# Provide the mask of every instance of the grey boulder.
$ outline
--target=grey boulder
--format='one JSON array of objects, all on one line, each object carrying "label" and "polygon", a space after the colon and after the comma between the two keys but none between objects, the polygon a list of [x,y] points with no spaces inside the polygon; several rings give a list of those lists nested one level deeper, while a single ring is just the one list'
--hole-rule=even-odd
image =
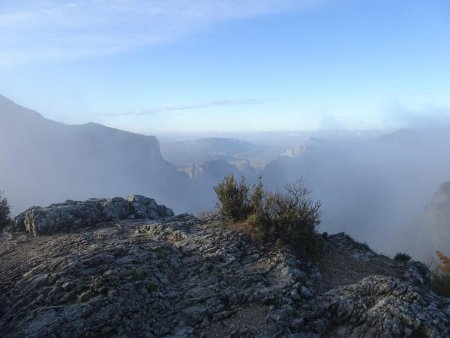
[{"label": "grey boulder", "polygon": [[144,219],[160,219],[173,216],[173,211],[163,205],[158,205],[154,199],[138,195],[132,195],[125,199],[120,197],[97,199],[90,199],[86,201],[73,201],[69,200],[63,203],[53,204],[47,207],[33,207],[18,215],[14,221],[14,231],[27,231],[35,236],[43,234],[51,234],[57,232],[67,231],[92,226],[101,223],[116,220],[121,220],[129,218]]}]

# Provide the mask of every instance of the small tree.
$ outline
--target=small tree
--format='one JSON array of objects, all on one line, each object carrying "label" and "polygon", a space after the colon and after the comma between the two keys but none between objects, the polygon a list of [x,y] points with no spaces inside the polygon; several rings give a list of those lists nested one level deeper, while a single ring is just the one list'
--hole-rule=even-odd
[{"label": "small tree", "polygon": [[0,230],[10,223],[10,217],[9,219],[10,212],[10,208],[7,200],[6,197],[3,196],[4,193],[0,191]]},{"label": "small tree", "polygon": [[253,190],[250,198],[251,200],[252,211],[255,212],[261,211],[263,207],[263,205],[265,194],[263,187],[262,181],[262,177],[259,177],[258,184],[256,184],[253,188]]},{"label": "small tree", "polygon": [[225,218],[233,222],[242,220],[248,217],[252,210],[251,202],[249,198],[249,188],[245,183],[244,176],[239,183],[235,180],[233,175],[226,177],[226,178],[214,188],[218,198],[218,203],[219,213]]},{"label": "small tree", "polygon": [[446,297],[450,297],[450,258],[439,251],[437,251],[436,254],[439,260],[439,264],[437,266],[432,272],[431,289],[441,296]]},{"label": "small tree", "polygon": [[448,257],[441,252],[440,251],[436,251],[436,255],[438,256],[440,263],[438,266],[438,269],[442,271],[443,273],[450,274],[450,257]]}]

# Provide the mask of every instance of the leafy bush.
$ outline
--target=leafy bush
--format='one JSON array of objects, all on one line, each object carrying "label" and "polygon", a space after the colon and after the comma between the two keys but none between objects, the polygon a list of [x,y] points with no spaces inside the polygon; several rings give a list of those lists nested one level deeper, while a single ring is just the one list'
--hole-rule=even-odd
[{"label": "leafy bush", "polygon": [[3,197],[3,192],[0,191],[0,230],[10,223],[10,217],[9,219],[10,212],[10,208],[7,200],[6,197]]},{"label": "leafy bush", "polygon": [[410,261],[412,257],[409,255],[405,253],[401,253],[399,252],[394,256],[394,260],[398,262],[406,262]]},{"label": "leafy bush", "polygon": [[438,269],[444,273],[449,274],[450,274],[450,257],[445,256],[442,252],[438,251],[436,253],[440,261],[440,264],[438,265]]},{"label": "leafy bush", "polygon": [[440,263],[437,266],[432,272],[431,289],[439,295],[445,297],[450,297],[450,258],[438,250],[436,253]]},{"label": "leafy bush", "polygon": [[323,244],[321,236],[317,232],[316,227],[320,222],[319,215],[320,203],[311,201],[309,197],[310,191],[303,184],[301,180],[285,187],[285,193],[273,193],[264,190],[261,179],[256,185],[251,188],[246,184],[243,177],[238,184],[232,176],[228,176],[214,188],[217,194],[218,200],[219,213],[229,221],[236,228],[247,233],[257,242],[263,244],[276,244],[288,246],[301,255],[310,256],[320,252]]},{"label": "leafy bush", "polygon": [[246,185],[243,176],[239,183],[235,180],[233,175],[227,177],[220,183],[216,186],[214,188],[219,200],[219,211],[220,215],[229,220],[235,222],[244,219],[249,216],[252,210],[252,206],[249,197],[249,187]]}]

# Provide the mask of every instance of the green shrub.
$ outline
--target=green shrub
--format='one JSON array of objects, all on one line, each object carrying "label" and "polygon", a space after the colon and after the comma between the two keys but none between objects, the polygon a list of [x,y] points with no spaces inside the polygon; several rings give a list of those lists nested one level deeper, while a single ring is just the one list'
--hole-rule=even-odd
[{"label": "green shrub", "polygon": [[436,253],[440,263],[433,269],[432,273],[431,286],[430,284],[431,289],[439,295],[443,297],[450,297],[450,258],[438,250]]},{"label": "green shrub", "polygon": [[397,255],[394,256],[394,260],[398,262],[407,262],[411,260],[411,256],[405,253],[399,253],[401,252],[395,254]]},{"label": "green shrub", "polygon": [[233,222],[243,220],[251,214],[252,208],[251,202],[249,196],[249,187],[246,185],[243,176],[239,183],[235,180],[233,175],[227,177],[220,183],[216,186],[214,188],[218,198],[218,206],[220,215]]},{"label": "green shrub", "polygon": [[251,201],[252,212],[255,213],[259,213],[262,211],[264,200],[265,193],[263,188],[262,179],[263,178],[259,177],[258,184],[253,187],[253,190],[250,197]]},{"label": "green shrub", "polygon": [[309,197],[310,191],[304,187],[303,182],[299,181],[293,184],[288,184],[285,188],[285,193],[273,193],[264,190],[261,178],[257,184],[251,188],[246,184],[243,178],[238,184],[232,175],[224,179],[215,189],[219,202],[219,213],[223,216],[237,229],[248,233],[256,242],[263,244],[288,246],[301,255],[310,256],[321,252],[323,243],[322,238],[317,232],[316,227],[320,222],[319,215],[320,203],[311,201]]},{"label": "green shrub", "polygon": [[3,192],[0,191],[0,230],[1,230],[7,225],[10,223],[10,217],[9,219],[10,212],[10,208],[7,200],[6,197],[3,196]]}]

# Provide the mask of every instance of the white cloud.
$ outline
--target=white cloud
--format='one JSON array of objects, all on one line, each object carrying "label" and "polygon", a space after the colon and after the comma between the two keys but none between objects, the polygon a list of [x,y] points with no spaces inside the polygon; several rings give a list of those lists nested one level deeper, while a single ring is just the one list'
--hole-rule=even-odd
[{"label": "white cloud", "polygon": [[103,115],[118,116],[147,115],[153,115],[170,112],[177,111],[191,110],[208,108],[217,107],[232,106],[247,105],[251,105],[262,104],[268,102],[268,100],[258,99],[237,99],[233,100],[229,99],[224,99],[220,100],[211,101],[195,104],[185,105],[161,106],[148,108],[142,111],[136,112],[132,112],[112,114],[105,114]]},{"label": "white cloud", "polygon": [[204,29],[213,24],[231,20],[248,18],[291,10],[304,9],[322,2],[325,0],[154,0],[73,0],[69,1],[43,0],[19,0],[6,3],[0,0],[0,64],[46,60],[60,60],[78,58],[115,53],[174,39],[182,35]]}]

